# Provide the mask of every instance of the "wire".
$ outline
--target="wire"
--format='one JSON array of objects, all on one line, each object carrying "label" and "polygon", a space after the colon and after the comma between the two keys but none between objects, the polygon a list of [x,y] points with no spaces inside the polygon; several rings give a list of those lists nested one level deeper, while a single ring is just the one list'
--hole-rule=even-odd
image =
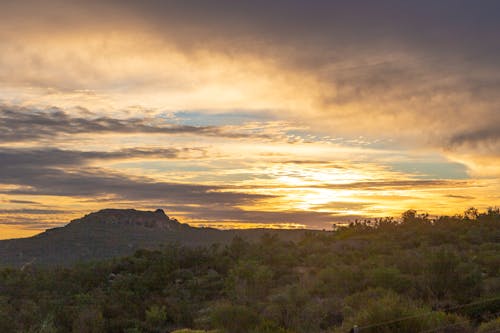
[{"label": "wire", "polygon": [[[377,323],[358,327],[358,331],[364,330],[368,328],[376,327],[390,324],[399,322],[410,319],[422,317],[430,315],[436,312],[437,311],[429,311],[431,312],[415,315],[409,316]],[[462,305],[457,306],[446,309],[446,311],[450,311],[468,307],[471,306],[490,302],[498,300],[500,300],[500,297],[496,297],[494,298],[489,299],[473,302],[468,304]]]},{"label": "wire", "polygon": [[500,332],[500,328],[496,328],[492,331],[486,331],[482,333],[495,333]]},{"label": "wire", "polygon": [[[469,323],[469,320],[463,320],[456,323],[442,326],[427,330],[418,332],[419,333],[424,333],[435,332],[435,331],[453,327],[461,325],[467,323]],[[496,312],[491,315],[497,317],[500,313],[500,312]]]}]

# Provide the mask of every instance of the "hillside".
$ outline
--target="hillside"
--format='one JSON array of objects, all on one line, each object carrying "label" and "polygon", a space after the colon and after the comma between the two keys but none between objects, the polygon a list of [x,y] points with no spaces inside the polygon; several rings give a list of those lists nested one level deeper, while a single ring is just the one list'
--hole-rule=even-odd
[{"label": "hillside", "polygon": [[251,240],[257,239],[265,233],[278,234],[285,239],[298,239],[306,231],[302,230],[275,230],[263,229],[241,230],[220,230],[209,228],[195,228],[168,217],[163,210],[149,211],[140,211],[133,209],[105,209],[72,221],[66,226],[47,230],[33,237],[0,241],[0,266],[20,266],[28,264],[35,265],[67,265],[75,263],[109,258],[133,254],[137,249],[155,249],[170,243],[176,243],[187,246],[204,246],[216,243],[227,243],[236,236]]},{"label": "hillside", "polygon": [[[412,211],[404,214],[401,220],[383,219],[373,223],[358,222],[331,232],[305,233],[294,243],[277,236],[283,233],[268,234],[251,243],[238,237],[223,246],[187,247],[169,244],[158,250],[140,250],[126,257],[63,268],[26,267],[22,269],[0,269],[0,332],[30,332],[53,333],[79,332],[114,333],[164,333],[186,328],[221,333],[345,333],[358,324],[360,333],[492,333],[500,331],[500,211],[490,210],[485,213],[430,219],[425,215],[418,216]],[[73,222],[62,231],[93,224],[113,226],[172,230],[191,229],[169,220],[160,212],[106,211]],[[115,218],[122,213],[131,219]],[[194,229],[204,236],[209,231]],[[214,235],[230,235],[214,231]]]}]

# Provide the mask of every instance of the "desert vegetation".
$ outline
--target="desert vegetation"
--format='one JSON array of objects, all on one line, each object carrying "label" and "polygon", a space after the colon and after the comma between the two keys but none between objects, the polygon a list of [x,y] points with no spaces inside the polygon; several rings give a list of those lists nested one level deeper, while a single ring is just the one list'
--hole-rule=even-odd
[{"label": "desert vegetation", "polygon": [[59,268],[38,267],[6,268],[0,270],[0,332],[38,332],[42,333],[69,332],[162,332],[287,333],[348,332],[357,324],[359,332],[464,332],[491,333],[500,331],[500,214],[499,209],[490,209],[484,213],[471,208],[462,215],[433,218],[410,210],[399,219],[386,218],[368,221],[357,221],[330,231],[307,233],[297,242],[283,240],[276,234],[263,236],[259,241],[250,242],[238,237],[228,244],[192,248],[167,244],[159,251],[139,250],[132,256]]}]

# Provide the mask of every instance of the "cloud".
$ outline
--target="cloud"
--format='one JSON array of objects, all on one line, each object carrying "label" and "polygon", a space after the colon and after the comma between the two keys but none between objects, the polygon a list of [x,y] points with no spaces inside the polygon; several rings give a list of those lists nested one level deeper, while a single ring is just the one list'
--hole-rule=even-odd
[{"label": "cloud", "polygon": [[20,214],[16,213],[14,214],[8,214],[0,215],[0,225],[17,227],[22,230],[30,229],[34,231],[30,234],[34,234],[49,228],[57,227],[63,225],[65,221],[60,220],[58,221],[47,220],[41,219],[42,215],[32,215]]},{"label": "cloud", "polygon": [[444,197],[449,198],[465,200],[472,200],[476,198],[472,196],[462,195],[449,194],[444,196]]},{"label": "cloud", "polygon": [[[41,5],[37,2],[6,5],[3,13],[5,48],[0,66],[5,74],[4,82],[14,84],[18,75],[30,76],[17,82],[34,87],[53,87],[64,96],[64,89],[91,89],[114,100],[126,99],[159,105],[171,105],[212,109],[223,106],[233,109],[242,105],[263,105],[276,115],[309,124],[319,131],[357,137],[360,133],[372,137],[394,138],[401,145],[442,149],[450,138],[464,132],[480,130],[486,119],[491,119],[497,112],[500,77],[497,36],[500,25],[495,15],[500,5],[492,1],[479,5],[465,1],[421,1],[414,3],[391,1],[372,2],[304,1],[254,1],[250,3],[191,1],[112,1],[62,2],[53,0]],[[113,120],[103,117],[95,130],[101,133],[112,129],[126,133],[161,133],[189,133],[206,136],[245,137],[243,133],[221,133],[220,127],[190,126],[149,126],[141,120]],[[48,42],[58,46],[55,56],[40,51]],[[85,126],[87,122],[74,119],[74,126]],[[13,18],[24,23],[14,30]],[[20,46],[10,46],[21,40]]]},{"label": "cloud", "polygon": [[488,153],[500,156],[500,131],[497,125],[498,121],[492,119],[493,121],[492,125],[475,130],[459,133],[452,136],[449,141],[449,148],[453,150],[467,150],[470,152]]},{"label": "cloud", "polygon": [[[430,179],[409,179],[395,180],[385,179],[387,180],[373,181],[357,181],[342,183],[329,183],[325,182],[312,184],[280,185],[280,188],[285,189],[289,188],[292,189],[300,189],[302,188],[307,189],[312,187],[318,189],[345,190],[365,190],[369,191],[378,190],[382,191],[389,190],[420,189],[418,188],[445,188],[449,187],[453,188],[459,186],[467,186],[472,184],[467,180]],[[268,186],[264,185],[248,186],[247,188],[267,188]]]},{"label": "cloud", "polygon": [[[298,187],[287,197],[288,186],[280,183],[282,175],[310,182],[316,202],[326,202],[324,195],[352,197],[376,192],[379,212],[388,209],[386,191],[398,210],[402,204],[396,198],[412,191],[404,203],[443,207],[447,203],[433,201],[457,187],[467,187],[483,205],[498,186],[500,142],[495,126],[499,121],[500,60],[498,39],[500,2],[492,1],[475,2],[456,0],[404,2],[394,0],[370,1],[285,0],[267,1],[181,1],[53,0],[43,1],[3,2],[0,21],[0,167],[1,192],[19,195],[19,201],[32,201],[28,195],[56,195],[90,202],[95,196],[108,203],[143,204],[162,201],[179,207],[188,202],[183,212],[197,218],[208,216],[226,219],[298,220],[311,218],[326,221],[339,216],[320,212],[302,213],[287,200],[305,201],[307,189]],[[449,160],[468,166],[467,170],[460,169],[460,177],[491,177],[490,188],[474,188],[476,181],[422,179],[452,177],[457,174]],[[254,204],[269,198],[258,191],[278,193],[281,213]],[[287,175],[272,169],[279,164],[298,169]],[[369,214],[376,208],[354,204],[350,207]],[[193,166],[176,160],[204,158]],[[135,175],[105,169],[104,165],[125,169]],[[364,173],[355,165],[378,165]],[[150,159],[163,159],[161,166],[148,164]],[[138,159],[126,166],[112,161]],[[340,175],[353,182],[336,185]],[[178,179],[191,180],[192,184],[178,183]],[[394,160],[408,162],[398,168]]]},{"label": "cloud", "polygon": [[104,116],[89,118],[73,116],[66,112],[57,108],[40,110],[21,107],[0,105],[0,142],[17,142],[40,139],[49,139],[59,136],[66,136],[76,134],[132,134],[136,133],[147,134],[162,134],[171,135],[180,134],[232,138],[260,138],[269,139],[273,138],[268,134],[238,132],[238,127],[229,127],[232,131],[224,127],[212,126],[193,126],[173,124],[160,119],[146,117],[121,119]]},{"label": "cloud", "polygon": [[68,212],[63,210],[45,209],[0,209],[0,213],[1,215],[6,214],[19,214],[40,215],[52,215],[66,213]]},{"label": "cloud", "polygon": [[2,174],[0,178],[0,183],[21,186],[15,189],[0,190],[1,193],[15,195],[44,195],[82,197],[91,197],[98,198],[102,196],[114,196],[117,201],[121,199],[136,200],[162,200],[166,202],[179,202],[197,204],[218,203],[222,205],[238,205],[269,197],[265,195],[247,194],[226,191],[223,186],[214,186],[160,182],[145,177],[135,178],[130,178],[121,174],[109,172],[98,168],[79,171],[71,170],[63,170],[52,168],[27,168],[1,167]]},{"label": "cloud", "polygon": [[29,200],[7,200],[6,202],[14,204],[27,204],[38,205],[39,203],[40,202]]},{"label": "cloud", "polygon": [[24,229],[31,229],[35,231],[62,225],[60,224],[66,221],[60,217],[68,215],[69,211],[60,209],[44,209],[23,208],[19,209],[0,209],[0,225],[18,227]]},{"label": "cloud", "polygon": [[460,180],[433,180],[393,180],[375,181],[355,182],[347,184],[327,184],[322,187],[333,189],[351,189],[374,190],[406,189],[430,188],[437,187],[441,188],[463,186],[468,185],[468,181]]},{"label": "cloud", "polygon": [[[411,3],[389,0],[374,3],[370,1],[353,2],[318,0],[313,1],[297,0],[280,0],[272,2],[261,0],[246,3],[224,0],[215,2],[197,1],[121,1],[113,0],[80,2],[51,0],[41,4],[33,0],[29,5],[13,3],[4,5],[3,17],[8,24],[15,19],[31,29],[41,26],[54,30],[63,27],[71,30],[99,28],[116,26],[143,27],[151,32],[173,39],[186,47],[213,45],[219,47],[226,46],[228,52],[252,45],[281,47],[305,53],[312,48],[323,49],[323,53],[314,52],[309,58],[331,57],[331,50],[335,48],[342,50],[348,46],[361,48],[383,42],[378,48],[385,48],[390,44],[416,44],[421,48],[443,50],[452,53],[458,48],[473,52],[487,47],[487,41],[496,41],[494,30],[499,25],[496,15],[500,6],[494,1],[486,1],[479,6],[473,2],[448,0],[438,2],[427,0]],[[58,20],[46,20],[56,16]]]},{"label": "cloud", "polygon": [[[240,228],[243,224],[258,224],[262,226],[268,225],[274,227],[278,225],[303,226],[307,228],[324,228],[335,222],[353,221],[360,216],[349,214],[343,214],[340,212],[321,212],[309,210],[300,210],[294,209],[277,211],[263,210],[249,208],[244,210],[236,207],[221,207],[217,205],[209,205],[202,207],[195,207],[187,205],[167,205],[165,209],[182,212],[181,220],[186,219],[190,223],[197,225],[217,225],[219,226],[240,224]],[[152,206],[145,208],[155,209]]]},{"label": "cloud", "polygon": [[274,211],[264,210],[248,209],[244,210],[236,207],[225,207],[222,209],[216,205],[208,205],[202,208],[183,206],[176,206],[170,208],[182,210],[190,219],[217,222],[231,221],[233,222],[237,221],[243,223],[253,222],[266,224],[275,223],[293,223],[315,225],[317,226],[332,222],[346,217],[334,213],[326,212],[320,212],[300,210]]},{"label": "cloud", "polygon": [[[161,200],[168,202],[203,204],[217,203],[223,205],[235,205],[247,203],[271,196],[231,192],[223,186],[219,186],[158,182],[146,177],[134,177],[101,168],[85,166],[85,161],[89,159],[127,157],[133,152],[137,153],[137,150],[128,150],[116,152],[88,152],[66,151],[56,149],[40,150],[18,149],[0,149],[0,156],[3,162],[0,166],[0,184],[16,185],[17,188],[0,190],[0,193],[15,195],[45,195],[87,197],[113,196],[117,199],[134,200]],[[149,154],[149,152],[139,151],[139,155]],[[152,151],[155,156],[158,152]]]},{"label": "cloud", "polygon": [[203,157],[207,152],[200,148],[130,148],[111,151],[87,151],[65,150],[57,148],[6,148],[0,147],[0,159],[5,167],[43,167],[82,166],[94,161],[120,160],[137,159],[176,159],[193,157],[198,158]]},{"label": "cloud", "polygon": [[469,175],[473,177],[498,179],[500,176],[500,170],[498,167],[500,159],[500,133],[496,124],[500,122],[500,118],[498,113],[482,120],[486,123],[476,127],[471,127],[462,130],[450,136],[444,149],[445,154],[451,159],[459,162],[467,166]]}]

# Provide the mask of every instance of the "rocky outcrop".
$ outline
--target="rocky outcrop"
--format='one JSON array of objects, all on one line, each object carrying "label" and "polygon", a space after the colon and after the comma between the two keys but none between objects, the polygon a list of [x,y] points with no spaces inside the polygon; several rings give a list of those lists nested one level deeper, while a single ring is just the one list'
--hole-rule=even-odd
[{"label": "rocky outcrop", "polygon": [[141,211],[133,209],[104,209],[97,212],[91,213],[79,219],[71,221],[69,225],[104,225],[127,226],[132,226],[166,230],[179,230],[183,225],[175,219],[169,218],[162,209],[158,209],[155,211]]}]

